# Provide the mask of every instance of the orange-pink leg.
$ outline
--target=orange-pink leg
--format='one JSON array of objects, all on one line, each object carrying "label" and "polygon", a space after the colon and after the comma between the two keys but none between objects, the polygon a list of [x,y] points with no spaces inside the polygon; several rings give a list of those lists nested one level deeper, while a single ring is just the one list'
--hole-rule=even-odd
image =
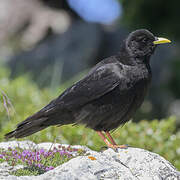
[{"label": "orange-pink leg", "polygon": [[97,131],[98,134],[106,144],[108,147],[115,149],[120,148],[125,149],[123,148],[127,148],[127,146],[125,145],[117,145],[113,139],[109,132],[105,132],[107,136],[111,142],[112,143],[110,143],[103,133],[101,131]]},{"label": "orange-pink leg", "polygon": [[109,132],[105,132],[105,133],[113,145],[117,145],[112,137]]}]

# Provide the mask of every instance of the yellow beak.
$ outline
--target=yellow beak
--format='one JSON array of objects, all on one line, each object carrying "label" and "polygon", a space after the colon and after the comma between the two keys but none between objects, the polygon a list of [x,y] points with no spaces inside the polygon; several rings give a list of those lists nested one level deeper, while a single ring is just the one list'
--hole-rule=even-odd
[{"label": "yellow beak", "polygon": [[153,41],[153,42],[155,45],[160,44],[167,43],[171,43],[171,41],[165,38],[158,37],[157,40]]}]

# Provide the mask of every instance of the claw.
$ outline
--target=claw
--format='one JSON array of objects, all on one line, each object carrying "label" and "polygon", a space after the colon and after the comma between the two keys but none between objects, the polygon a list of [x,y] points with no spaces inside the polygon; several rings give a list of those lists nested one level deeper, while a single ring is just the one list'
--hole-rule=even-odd
[{"label": "claw", "polygon": [[115,150],[120,149],[126,149],[130,146],[126,145],[117,145],[113,139],[109,132],[105,132],[109,139],[110,139],[111,143],[110,143],[103,133],[99,131],[97,131],[98,134],[103,140],[106,144],[108,148],[111,148]]},{"label": "claw", "polygon": [[128,145],[115,145],[109,144],[111,145],[107,146],[113,149],[127,149],[128,147]]}]

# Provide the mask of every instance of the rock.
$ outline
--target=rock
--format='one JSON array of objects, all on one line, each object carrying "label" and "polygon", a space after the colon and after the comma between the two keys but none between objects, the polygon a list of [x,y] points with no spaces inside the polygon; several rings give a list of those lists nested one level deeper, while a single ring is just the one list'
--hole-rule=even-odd
[{"label": "rock", "polygon": [[[94,180],[105,179],[114,180],[118,179],[125,180],[180,180],[180,173],[166,160],[162,157],[157,154],[142,149],[129,147],[128,149],[118,149],[116,153],[113,149],[108,149],[103,152],[99,152],[93,151],[86,147],[80,146],[73,146],[71,147],[84,149],[88,154],[85,156],[80,156],[73,159],[56,168],[41,175],[37,176],[24,176],[18,177],[7,174],[12,171],[12,167],[5,163],[0,163],[0,179],[5,180],[36,180],[34,179],[43,180],[59,179],[64,180]],[[10,142],[0,143],[0,148],[4,147],[6,150],[8,147],[8,143],[10,148],[17,147],[17,146],[27,148],[30,144],[37,148],[41,148],[48,149],[61,144],[55,143],[52,147],[52,143],[46,143],[36,144],[32,142],[28,141],[19,141],[21,142],[12,141]],[[13,167],[16,169],[22,167]],[[68,144],[63,146],[69,146]]]},{"label": "rock", "polygon": [[20,142],[16,141],[10,141],[8,142],[1,142],[0,145],[0,149],[4,149],[7,150],[10,146],[10,148],[14,148],[19,147],[23,149],[29,149],[34,147],[34,149],[36,145],[37,146],[36,144],[30,141],[18,141]]},{"label": "rock", "polygon": [[7,162],[4,162],[0,164],[0,178],[2,178],[2,179],[9,176],[9,173],[16,170],[23,168],[23,165],[11,166],[9,166]]}]

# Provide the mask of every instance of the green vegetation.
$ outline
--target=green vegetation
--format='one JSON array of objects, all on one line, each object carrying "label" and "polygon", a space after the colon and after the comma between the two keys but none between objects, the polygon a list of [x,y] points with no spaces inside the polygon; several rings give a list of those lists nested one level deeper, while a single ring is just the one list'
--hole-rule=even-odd
[{"label": "green vegetation", "polygon": [[8,150],[0,149],[0,162],[4,162],[5,161],[11,166],[15,166],[20,164],[24,166],[25,167],[14,171],[11,173],[12,175],[21,176],[39,175],[51,170],[60,165],[75,157],[80,155],[84,155],[85,151],[69,147],[64,147],[59,145],[56,149],[56,147],[50,150],[44,150],[43,148],[39,149],[34,149],[24,150],[20,148],[14,148],[16,149],[8,148]]},{"label": "green vegetation", "polygon": [[[6,93],[12,104],[14,108],[8,103],[7,104],[9,111],[9,116],[7,115],[7,111],[4,105],[3,100],[3,96],[1,93],[0,102],[0,140],[4,142],[4,134],[14,129],[17,123],[22,121],[28,116],[34,113],[48,103],[52,99],[60,94],[64,90],[65,86],[61,86],[56,92],[52,92],[51,90],[47,89],[39,89],[36,84],[31,81],[28,75],[23,76],[17,78],[13,80],[10,80],[8,70],[4,68],[0,70],[0,78],[1,90]],[[169,117],[171,118],[164,119],[160,121],[154,120],[150,122],[143,120],[138,123],[134,123],[130,122],[114,131],[113,135],[118,144],[129,144],[130,146],[142,148],[152,151],[161,155],[172,163],[176,168],[180,169],[180,132],[177,131],[174,117]],[[67,143],[72,145],[76,144],[85,145],[95,150],[101,150],[105,145],[95,132],[82,126],[70,126],[56,127],[50,127],[44,130],[26,138],[20,139],[21,140],[29,139],[37,143],[46,142],[44,141],[63,143]],[[66,83],[66,87],[68,86]]]}]

